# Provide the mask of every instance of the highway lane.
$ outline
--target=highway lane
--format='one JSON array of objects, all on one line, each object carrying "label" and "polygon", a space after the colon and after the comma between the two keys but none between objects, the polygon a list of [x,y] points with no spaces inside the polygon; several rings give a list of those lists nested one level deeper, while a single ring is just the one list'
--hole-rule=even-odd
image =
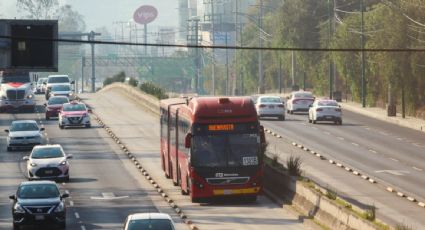
[{"label": "highway lane", "polygon": [[[307,175],[313,178],[324,186],[336,190],[339,194],[358,205],[363,206],[374,204],[378,207],[378,216],[390,223],[406,222],[421,228],[425,225],[423,218],[424,210],[415,204],[387,192],[382,185],[391,185],[397,189],[423,201],[425,195],[423,186],[424,182],[423,162],[424,142],[423,133],[383,122],[344,110],[343,126],[336,126],[332,124],[308,124],[307,115],[287,115],[287,121],[279,121],[271,119],[265,119],[260,122],[267,127],[282,135],[285,139],[276,140],[272,138],[269,151],[274,152],[284,158],[292,154],[301,156],[304,162],[304,169]],[[351,167],[358,171],[379,179],[381,185],[377,186],[363,181],[349,173],[330,164],[326,161],[319,161],[312,155],[291,146],[289,140],[295,141],[328,157]]]},{"label": "highway lane", "polygon": [[280,207],[264,196],[260,196],[259,200],[255,204],[231,203],[205,204],[192,204],[187,196],[181,195],[179,189],[173,186],[171,181],[165,178],[160,166],[159,151],[159,119],[150,113],[145,111],[142,106],[119,91],[112,90],[95,94],[84,95],[85,100],[94,108],[94,110],[111,129],[138,159],[141,164],[169,195],[195,223],[201,229],[282,229],[282,225],[287,229],[314,229],[318,227],[308,221],[302,224],[299,219],[298,215],[289,209]]},{"label": "highway lane", "polygon": [[288,138],[303,144],[314,150],[341,161],[369,175],[379,179],[416,197],[425,200],[425,187],[417,186],[425,183],[424,171],[425,167],[425,139],[423,133],[362,116],[348,111],[344,111],[344,122],[342,126],[337,126],[325,123],[316,125],[308,123],[306,115],[287,115],[288,120],[283,122],[263,121],[266,127],[268,127]]},{"label": "highway lane", "polygon": [[[35,119],[44,125],[49,142],[61,144],[66,152],[75,156],[71,161],[71,179],[69,183],[61,183],[61,191],[68,191],[72,195],[67,201],[68,208],[67,213],[68,222],[67,229],[120,229],[127,215],[136,212],[158,211],[169,213],[177,223],[178,229],[187,229],[187,225],[183,224],[153,187],[147,182],[128,160],[123,158],[119,148],[95,122],[92,129],[71,129],[59,130],[56,120],[44,121],[44,114],[0,114],[0,127],[3,131],[12,120],[19,119]],[[13,194],[20,181],[26,180],[23,174],[24,164],[20,159],[30,151],[18,151],[11,153],[6,152],[5,141],[5,133],[2,133],[0,155],[0,187],[0,229],[11,229],[11,216],[8,195]]]}]

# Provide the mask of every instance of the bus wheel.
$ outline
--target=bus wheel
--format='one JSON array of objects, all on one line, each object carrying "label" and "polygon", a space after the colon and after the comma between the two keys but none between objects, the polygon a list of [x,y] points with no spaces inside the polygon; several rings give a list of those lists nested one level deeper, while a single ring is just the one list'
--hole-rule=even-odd
[{"label": "bus wheel", "polygon": [[179,185],[177,180],[177,182],[175,181],[174,180],[174,173],[172,165],[170,168],[170,178],[172,179],[173,183],[174,186],[178,186]]},{"label": "bus wheel", "polygon": [[181,194],[184,195],[189,195],[190,193],[189,186],[190,188],[189,181],[188,177],[186,177],[186,191],[183,190],[185,189],[181,188]]}]

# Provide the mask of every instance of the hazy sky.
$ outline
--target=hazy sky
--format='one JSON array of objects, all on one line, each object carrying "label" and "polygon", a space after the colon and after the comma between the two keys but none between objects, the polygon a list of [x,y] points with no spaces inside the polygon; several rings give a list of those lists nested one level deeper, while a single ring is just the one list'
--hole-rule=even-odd
[{"label": "hazy sky", "polygon": [[[111,34],[115,32],[113,30],[119,25],[113,25],[113,22],[118,21],[127,21],[131,19],[135,10],[142,5],[151,5],[157,8],[158,12],[158,16],[155,21],[147,25],[155,29],[159,26],[171,26],[176,27],[178,21],[177,0],[145,0],[141,1],[133,0],[60,0],[60,2],[72,5],[73,9],[83,15],[87,25],[87,31],[104,26],[105,26],[111,30]],[[16,8],[16,0],[0,0],[0,18],[13,18],[22,16]]]}]

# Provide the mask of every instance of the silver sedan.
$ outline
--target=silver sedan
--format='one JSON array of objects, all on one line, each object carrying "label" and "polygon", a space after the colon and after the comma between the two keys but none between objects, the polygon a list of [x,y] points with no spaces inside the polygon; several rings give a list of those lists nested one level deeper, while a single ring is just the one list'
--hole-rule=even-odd
[{"label": "silver sedan", "polygon": [[39,128],[35,120],[19,120],[17,121],[13,121],[8,129],[5,130],[6,133],[8,133],[7,140],[7,151],[11,151],[17,148],[31,148],[36,145],[43,144],[45,143],[45,139],[43,134],[44,128]]},{"label": "silver sedan", "polygon": [[276,96],[261,96],[257,98],[256,106],[255,104],[258,117],[276,117],[281,120],[285,120],[285,107],[280,97]]}]

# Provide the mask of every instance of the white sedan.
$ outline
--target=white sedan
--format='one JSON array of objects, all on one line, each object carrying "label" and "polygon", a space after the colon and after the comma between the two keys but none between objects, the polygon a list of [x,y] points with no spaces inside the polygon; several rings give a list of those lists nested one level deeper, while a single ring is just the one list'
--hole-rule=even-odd
[{"label": "white sedan", "polygon": [[309,119],[308,117],[309,123],[315,124],[319,121],[331,121],[337,124],[341,125],[342,123],[342,113],[341,108],[335,100],[329,100],[325,99],[325,100],[321,99],[323,100],[317,100],[310,106],[309,111]]},{"label": "white sedan", "polygon": [[34,147],[30,155],[23,157],[23,160],[27,161],[27,175],[29,180],[40,179],[60,179],[64,181],[69,181],[69,173],[70,165],[68,159],[72,159],[72,155],[66,155],[60,144],[55,145],[39,145]]},{"label": "white sedan", "polygon": [[124,230],[175,230],[174,222],[170,216],[170,215],[163,213],[137,213],[133,214],[130,214],[126,219],[124,225]]},{"label": "white sedan", "polygon": [[285,107],[280,97],[276,96],[259,96],[257,100],[256,105],[255,105],[258,117],[276,117],[281,120],[285,120]]},{"label": "white sedan", "polygon": [[291,93],[291,94],[287,99],[287,111],[290,115],[296,112],[305,112],[309,111],[309,106],[314,102],[315,98],[311,92],[307,91],[296,91]]},{"label": "white sedan", "polygon": [[8,129],[5,130],[6,133],[8,133],[7,140],[7,151],[11,151],[17,148],[31,148],[36,145],[42,144],[46,141],[43,134],[44,128],[39,128],[35,120],[19,120],[17,121],[13,121]]}]

